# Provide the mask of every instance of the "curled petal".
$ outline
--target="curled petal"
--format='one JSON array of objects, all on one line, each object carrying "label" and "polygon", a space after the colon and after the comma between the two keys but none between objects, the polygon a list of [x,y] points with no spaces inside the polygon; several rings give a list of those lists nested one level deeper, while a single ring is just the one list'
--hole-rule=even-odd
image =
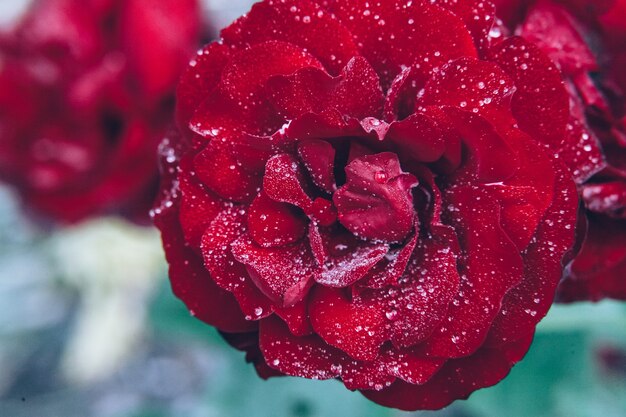
[{"label": "curled petal", "polygon": [[395,242],[400,241],[409,234],[414,225],[415,217],[410,190],[417,185],[417,180],[413,175],[402,172],[397,157],[391,153],[383,153],[375,155],[362,157],[354,160],[346,167],[347,183],[334,194],[333,199],[339,214],[339,221],[350,231],[361,238],[388,242]]}]

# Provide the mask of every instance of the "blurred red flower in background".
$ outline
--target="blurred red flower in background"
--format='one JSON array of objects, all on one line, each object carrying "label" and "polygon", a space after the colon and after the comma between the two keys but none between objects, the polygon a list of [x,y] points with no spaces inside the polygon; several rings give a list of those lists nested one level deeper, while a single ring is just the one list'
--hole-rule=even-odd
[{"label": "blurred red flower in background", "polygon": [[536,1],[498,0],[498,14],[504,19],[507,29],[538,45],[562,70],[570,98],[570,105],[573,118],[568,129],[576,134],[584,133],[589,138],[581,152],[595,155],[597,163],[586,171],[574,172],[586,209],[586,233],[581,233],[581,251],[568,270],[557,295],[560,301],[597,300],[606,297],[626,299],[626,61],[626,0],[542,0]]},{"label": "blurred red flower in background", "polygon": [[318,379],[336,378],[380,404],[409,410],[436,409],[500,381],[528,350],[536,325],[549,309],[562,273],[562,258],[573,244],[578,198],[565,161],[578,176],[596,171],[595,154],[577,152],[587,146],[587,136],[569,131],[573,118],[559,70],[537,46],[520,38],[500,36],[502,28],[494,27],[495,9],[489,1],[267,1],[261,3],[222,32],[222,42],[207,45],[189,65],[177,89],[177,117],[180,133],[171,135],[162,145],[163,188],[153,215],[163,237],[173,289],[195,316],[217,327],[232,345],[247,352],[261,376],[290,375]]},{"label": "blurred red flower in background", "polygon": [[0,34],[0,177],[19,191],[27,208],[49,219],[70,223],[96,214],[121,214],[137,220],[145,220],[157,189],[156,148],[172,118],[174,89],[180,73],[201,41],[202,22],[198,2],[194,0],[37,0],[24,17],[9,33]]}]

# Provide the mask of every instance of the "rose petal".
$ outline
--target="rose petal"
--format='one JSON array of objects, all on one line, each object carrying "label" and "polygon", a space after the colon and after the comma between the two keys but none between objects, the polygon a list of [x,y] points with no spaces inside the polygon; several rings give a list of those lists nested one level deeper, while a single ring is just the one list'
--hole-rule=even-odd
[{"label": "rose petal", "polygon": [[418,113],[414,113],[406,119],[392,123],[389,128],[384,139],[393,143],[399,150],[398,154],[405,155],[409,159],[420,162],[433,162],[438,160],[443,154],[445,150],[445,134],[434,120],[425,114]]},{"label": "rose petal", "polygon": [[323,68],[317,59],[300,47],[287,42],[275,41],[269,41],[257,44],[236,54],[222,72],[222,77],[220,86],[229,98],[236,102],[248,103],[254,106],[260,105],[254,101],[264,98],[263,89],[264,85],[271,77],[279,75],[290,75],[303,68],[310,67],[321,69]]},{"label": "rose petal", "polygon": [[623,238],[626,234],[626,226],[622,220],[611,219],[594,215],[588,215],[589,227],[582,248],[570,268],[566,270],[566,275],[558,289],[558,300],[562,302],[589,301],[598,301],[605,297],[621,300],[626,300],[626,242]]},{"label": "rose petal", "polygon": [[202,236],[209,225],[215,218],[225,207],[225,202],[199,182],[196,176],[191,174],[193,171],[193,159],[189,158],[184,158],[180,164],[181,167],[178,179],[180,183],[181,200],[180,205],[180,222],[187,242],[193,247],[199,247]]},{"label": "rose petal", "polygon": [[588,210],[615,218],[626,218],[626,182],[622,181],[611,181],[613,182],[597,183],[599,184],[589,183],[582,187],[582,197]]},{"label": "rose petal", "polygon": [[381,359],[385,366],[388,373],[410,384],[421,385],[425,384],[444,364],[446,360],[428,358],[421,356],[417,353],[409,349],[401,350],[389,349],[382,355]]},{"label": "rose petal", "polygon": [[309,304],[309,312],[312,326],[317,334],[327,343],[340,349],[355,359],[367,361],[372,361],[378,357],[381,345],[387,338],[386,319],[381,305],[350,302],[342,290],[318,286],[312,292]]},{"label": "rose petal", "polygon": [[381,363],[368,363],[352,359],[339,350],[328,345],[318,336],[314,335],[303,337],[296,337],[290,333],[286,326],[277,319],[269,318],[261,322],[260,331],[260,347],[268,365],[288,375],[316,379],[327,379],[341,377],[348,389],[369,389],[382,388],[389,385],[395,378],[385,373],[385,366]]},{"label": "rose petal", "polygon": [[452,147],[457,147],[457,138],[462,138],[463,142],[467,144],[467,150],[472,156],[465,161],[465,166],[454,173],[453,181],[459,183],[468,182],[472,183],[477,180],[483,183],[491,183],[504,181],[514,176],[519,166],[519,157],[516,151],[495,129],[486,119],[472,112],[466,111],[456,107],[443,106],[425,108],[425,113],[442,125],[447,125],[453,132],[445,135],[449,138]]},{"label": "rose petal", "polygon": [[217,86],[221,78],[221,74],[223,69],[229,61],[230,55],[228,48],[224,45],[219,43],[212,43],[207,45],[202,49],[198,51],[197,55],[193,58],[181,76],[176,93],[177,100],[176,107],[176,120],[179,128],[182,132],[186,132],[190,121],[193,116],[195,111],[201,104]]},{"label": "rose petal", "polygon": [[250,235],[255,242],[261,246],[268,248],[288,245],[297,242],[304,235],[306,228],[306,218],[302,213],[298,213],[294,207],[284,203],[277,202],[271,199],[262,191],[254,200],[249,208],[247,221]]},{"label": "rose petal", "polygon": [[362,391],[363,395],[379,404],[408,411],[421,410],[437,410],[447,406],[455,400],[467,397],[479,387],[487,387],[495,384],[504,378],[509,372],[512,366],[522,358],[529,347],[532,340],[532,333],[531,335],[508,345],[501,350],[491,349],[482,349],[469,357],[448,361],[425,385],[414,385],[401,381],[397,381],[389,387],[380,391]]},{"label": "rose petal", "polygon": [[347,182],[333,196],[333,200],[338,211],[340,222],[355,235],[365,239],[392,242],[400,241],[409,234],[414,225],[415,217],[410,190],[418,184],[415,177],[402,171],[396,155],[391,153],[382,153],[375,155],[361,157],[351,162],[346,168]]},{"label": "rose petal", "polygon": [[390,246],[383,244],[373,244],[361,243],[350,249],[343,256],[329,256],[323,264],[320,272],[315,275],[315,281],[328,287],[341,288],[348,287],[363,278],[388,252]]},{"label": "rose petal", "polygon": [[224,199],[240,202],[247,202],[252,200],[256,195],[261,183],[261,179],[243,169],[227,146],[221,144],[215,141],[211,141],[206,148],[195,157],[194,162],[195,171],[201,181],[210,189]]},{"label": "rose petal", "polygon": [[565,133],[565,128],[569,118],[568,96],[563,86],[560,73],[553,63],[534,45],[518,37],[513,37],[494,45],[489,52],[490,59],[495,62],[514,80],[517,90],[512,99],[512,109],[514,117],[518,121],[520,128],[538,140],[554,149],[559,149]]},{"label": "rose petal", "polygon": [[470,32],[479,51],[484,51],[489,47],[490,41],[489,33],[494,24],[496,9],[492,2],[480,0],[437,0],[432,3],[450,11],[462,19]]},{"label": "rose petal", "polygon": [[289,76],[277,76],[268,80],[268,95],[280,113],[287,119],[294,119],[306,113],[322,113],[330,109],[335,109],[343,115],[358,119],[362,119],[370,116],[375,117],[380,115],[384,99],[377,75],[365,58],[361,57],[355,57],[349,61],[338,77],[333,78],[324,71],[313,67],[304,68]]},{"label": "rose petal", "polygon": [[366,274],[361,285],[368,288],[380,289],[389,286],[397,285],[399,278],[403,275],[412,256],[418,240],[418,230],[401,248],[391,250]]},{"label": "rose petal", "polygon": [[545,316],[553,301],[555,286],[561,278],[563,271],[562,259],[565,253],[574,243],[577,209],[572,203],[577,200],[576,191],[565,168],[555,163],[556,177],[554,191],[555,197],[543,220],[538,227],[532,242],[523,255],[524,261],[524,272],[522,282],[508,293],[504,299],[500,313],[494,321],[487,342],[489,346],[500,345],[516,339],[521,334],[532,332],[537,323]]},{"label": "rose petal", "polygon": [[511,115],[511,99],[515,91],[515,85],[506,73],[497,65],[491,62],[483,61],[472,58],[461,58],[447,64],[437,73],[431,79],[425,87],[422,97],[418,99],[418,106],[439,105],[446,105],[469,109],[489,120],[504,119],[501,123],[509,122]]},{"label": "rose petal", "polygon": [[210,273],[211,279],[221,288],[232,293],[239,303],[243,313],[248,320],[257,320],[270,315],[273,311],[272,303],[263,295],[251,281],[244,266],[236,261],[231,252],[230,244],[246,232],[245,221],[245,210],[236,207],[223,210],[209,226],[203,236],[201,246],[205,267]]},{"label": "rose petal", "polygon": [[420,239],[419,245],[416,249],[404,275],[400,281],[399,289],[393,293],[389,290],[385,295],[389,297],[389,303],[387,308],[388,316],[392,322],[392,335],[391,339],[395,346],[400,347],[412,346],[426,339],[438,327],[448,312],[450,302],[458,292],[460,279],[457,270],[457,259],[459,255],[459,249],[456,235],[452,228],[444,226],[432,226],[431,233],[428,237]]},{"label": "rose petal", "polygon": [[298,148],[298,153],[304,165],[308,171],[312,181],[320,188],[331,195],[337,188],[334,173],[334,163],[336,151],[329,142],[319,140],[310,140],[299,143]]},{"label": "rose petal", "polygon": [[285,307],[292,306],[303,299],[313,282],[314,261],[308,247],[303,243],[275,248],[264,248],[255,244],[249,236],[245,235],[231,244],[233,255],[237,261],[247,266],[250,277],[260,290],[275,303]]},{"label": "rose petal", "polygon": [[558,65],[565,73],[570,75],[582,71],[593,71],[597,69],[595,58],[588,46],[581,33],[581,29],[570,14],[562,6],[553,4],[547,1],[540,1],[531,8],[520,28],[520,36],[536,45]]},{"label": "rose petal", "polygon": [[458,235],[463,255],[459,260],[459,271],[461,278],[461,285],[458,293],[450,305],[448,317],[441,326],[424,344],[424,350],[429,356],[453,358],[470,355],[477,351],[484,341],[494,319],[500,310],[502,300],[507,292],[519,284],[523,276],[523,261],[515,245],[501,228],[499,222],[499,206],[488,192],[467,187],[448,190],[446,198],[448,205],[448,215]]},{"label": "rose petal", "polygon": [[290,332],[297,336],[305,336],[313,334],[313,329],[310,322],[308,312],[308,301],[306,298],[291,307],[275,307],[274,309],[276,314],[286,323],[289,328]]},{"label": "rose petal", "polygon": [[256,3],[248,13],[223,30],[221,34],[225,43],[236,49],[240,49],[256,44],[272,40],[289,42],[305,49],[320,60],[323,65],[332,73],[336,74],[347,64],[350,59],[358,54],[349,31],[330,14],[313,2],[306,0],[289,0],[278,2],[265,1]]},{"label": "rose petal", "polygon": [[356,43],[362,54],[372,65],[381,78],[382,85],[386,89],[402,68],[418,63],[423,74],[429,74],[432,69],[440,66],[449,60],[464,56],[477,56],[473,40],[462,20],[444,9],[421,2],[408,2],[397,0],[374,2],[364,0],[332,1],[330,9],[354,36]]},{"label": "rose petal", "polygon": [[269,197],[279,202],[289,203],[306,211],[311,206],[311,200],[304,188],[306,182],[304,174],[297,159],[289,154],[279,154],[270,158],[266,165],[265,174],[263,178],[263,188]]}]

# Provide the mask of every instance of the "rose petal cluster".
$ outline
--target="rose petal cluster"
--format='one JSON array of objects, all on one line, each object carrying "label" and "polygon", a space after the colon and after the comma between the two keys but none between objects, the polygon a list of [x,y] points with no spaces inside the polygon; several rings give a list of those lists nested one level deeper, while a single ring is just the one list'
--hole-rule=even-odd
[{"label": "rose petal cluster", "polygon": [[349,390],[358,390],[377,403],[406,410],[437,409],[503,379],[529,348],[537,324],[549,309],[562,273],[564,257],[574,244],[578,198],[571,172],[588,168],[589,160],[571,151],[569,99],[558,68],[538,46],[517,36],[504,36],[492,3],[482,0],[324,0],[264,0],[221,32],[221,40],[203,47],[184,73],[177,91],[177,132],[170,134],[161,146],[163,183],[153,217],[162,234],[173,290],[196,317],[216,327],[231,345],[246,352],[262,377],[286,375],[317,379],[340,379]]},{"label": "rose petal cluster", "polygon": [[21,196],[27,208],[39,218],[64,222],[74,222],[93,215],[121,214],[133,219],[147,221],[149,210],[158,189],[157,147],[173,117],[173,98],[178,77],[201,42],[202,25],[197,0],[37,0],[10,31],[0,34],[0,178],[14,187]]},{"label": "rose petal cluster", "polygon": [[517,34],[534,43],[551,58],[563,73],[570,99],[572,119],[567,129],[575,135],[586,135],[582,149],[575,146],[581,141],[574,141],[571,149],[585,156],[589,162],[585,168],[574,173],[586,211],[580,229],[580,252],[569,268],[558,292],[558,300],[566,302],[585,300],[597,300],[607,297],[626,300],[626,70],[626,2],[619,0],[592,1],[586,0],[556,0],[520,1],[500,0],[498,10],[506,25],[506,30]]}]

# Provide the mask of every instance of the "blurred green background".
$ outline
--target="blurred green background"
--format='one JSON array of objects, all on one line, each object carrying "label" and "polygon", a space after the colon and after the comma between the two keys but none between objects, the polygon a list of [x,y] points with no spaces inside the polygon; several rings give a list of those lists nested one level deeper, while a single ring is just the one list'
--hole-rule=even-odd
[{"label": "blurred green background", "polygon": [[[243,354],[228,347],[215,330],[193,319],[185,308],[170,292],[158,234],[153,230],[134,226],[117,219],[101,219],[63,230],[44,230],[24,219],[12,193],[0,187],[0,417],[327,417],[339,415],[349,417],[435,416],[440,417],[626,417],[626,304],[611,302],[554,307],[541,324],[530,352],[505,381],[492,388],[484,389],[442,411],[406,413],[380,407],[347,390],[337,381],[311,381],[287,377],[263,382],[243,359]],[[205,11],[219,28],[250,8],[251,0],[205,0]],[[30,0],[0,0],[0,25],[8,25]]]}]

